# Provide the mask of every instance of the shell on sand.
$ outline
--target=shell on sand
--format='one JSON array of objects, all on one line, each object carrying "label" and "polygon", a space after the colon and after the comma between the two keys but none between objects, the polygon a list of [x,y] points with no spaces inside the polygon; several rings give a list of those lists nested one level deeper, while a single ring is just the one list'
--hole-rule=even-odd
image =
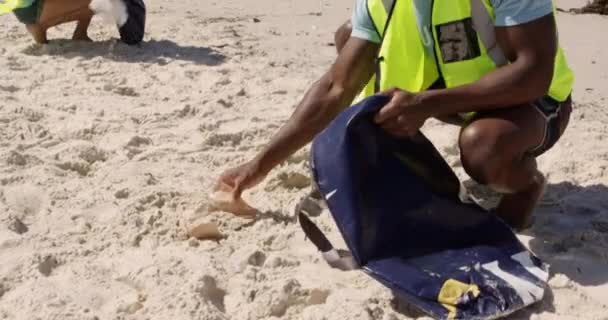
[{"label": "shell on sand", "polygon": [[206,223],[198,223],[194,224],[189,228],[188,233],[190,236],[200,240],[219,240],[225,237],[221,233],[217,224],[212,222],[208,222]]}]

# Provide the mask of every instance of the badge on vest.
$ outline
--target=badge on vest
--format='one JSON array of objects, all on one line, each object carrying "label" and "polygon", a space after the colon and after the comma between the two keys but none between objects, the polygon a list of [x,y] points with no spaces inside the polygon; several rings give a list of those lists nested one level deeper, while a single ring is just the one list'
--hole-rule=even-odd
[{"label": "badge on vest", "polygon": [[473,26],[473,21],[470,17],[466,19],[439,25],[436,26],[437,37],[443,63],[450,63],[474,59],[480,56],[481,52],[476,31]]}]

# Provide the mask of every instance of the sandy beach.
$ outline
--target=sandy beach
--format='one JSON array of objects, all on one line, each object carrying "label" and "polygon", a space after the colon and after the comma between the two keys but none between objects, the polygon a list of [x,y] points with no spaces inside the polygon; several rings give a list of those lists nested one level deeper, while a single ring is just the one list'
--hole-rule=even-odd
[{"label": "sandy beach", "polygon": [[[95,43],[69,42],[72,24],[50,30],[48,45],[36,45],[12,14],[0,17],[0,149],[0,319],[28,320],[75,319],[194,319],[209,320],[232,319],[342,320],[347,319],[428,319],[361,272],[342,272],[329,268],[295,222],[294,207],[310,189],[307,149],[299,151],[256,188],[246,193],[244,198],[263,212],[255,222],[210,209],[208,196],[219,173],[253,156],[287,119],[309,85],[325,71],[336,55],[332,32],[351,15],[352,0],[287,1],[253,0],[199,1],[149,0],[146,42],[134,48],[117,42],[117,29],[95,18],[90,35]],[[544,301],[507,319],[608,319],[608,69],[607,16],[558,13],[561,44],[576,75],[574,111],[569,128],[559,144],[538,160],[550,183],[533,228],[520,236],[533,252],[551,265],[550,285]],[[423,129],[465,182],[469,179],[460,166],[456,140],[458,128],[431,121]],[[187,236],[188,227],[200,222],[216,222],[225,238],[220,241],[200,241]],[[339,236],[328,213],[319,211],[315,220],[339,242]],[[557,1],[561,8],[581,7],[586,1]]]}]

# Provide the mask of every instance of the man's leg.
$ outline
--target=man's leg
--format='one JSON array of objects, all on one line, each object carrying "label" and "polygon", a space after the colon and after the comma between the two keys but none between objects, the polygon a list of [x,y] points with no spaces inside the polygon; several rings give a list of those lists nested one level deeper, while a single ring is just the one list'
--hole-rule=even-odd
[{"label": "man's leg", "polygon": [[459,142],[463,166],[468,174],[478,182],[489,186],[494,190],[505,194],[496,210],[497,214],[513,227],[517,229],[525,228],[529,223],[530,216],[543,195],[546,180],[537,168],[536,158],[529,152],[544,142],[547,122],[540,112],[531,105],[517,107],[493,110],[479,113],[468,126],[461,131]]},{"label": "man's leg", "polygon": [[[93,16],[93,12],[89,8],[90,0],[44,0],[41,13],[37,27],[40,30],[46,35],[46,31],[48,29],[55,26],[73,21],[77,21],[78,23],[73,35],[73,39],[78,40],[90,40],[88,37],[87,32],[90,22]],[[45,36],[44,39],[46,43],[46,36]]]},{"label": "man's leg", "polygon": [[87,41],[93,41],[89,38],[88,33],[88,29],[90,25],[92,19],[92,15],[88,16],[86,16],[82,19],[78,21],[75,31],[74,31],[72,39],[74,40]]},{"label": "man's leg", "polygon": [[37,44],[44,44],[48,42],[47,35],[47,30],[40,25],[38,24],[27,24],[26,27],[28,31],[32,36]]},{"label": "man's leg", "polygon": [[146,7],[143,0],[123,0],[127,10],[128,18],[124,24],[119,26],[120,37],[123,42],[129,45],[135,45],[140,43],[144,39],[146,20]]}]

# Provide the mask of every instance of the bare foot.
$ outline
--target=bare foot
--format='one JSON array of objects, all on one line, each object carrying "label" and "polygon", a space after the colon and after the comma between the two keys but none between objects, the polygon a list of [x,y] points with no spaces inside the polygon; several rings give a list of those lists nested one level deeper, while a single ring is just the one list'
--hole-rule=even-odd
[{"label": "bare foot", "polygon": [[533,184],[527,189],[519,193],[504,195],[496,210],[497,215],[501,217],[506,222],[517,231],[522,231],[532,226],[532,213],[541,199],[545,191],[546,181],[543,175],[538,170],[535,175]]},{"label": "bare foot", "polygon": [[76,41],[80,41],[93,42],[93,40],[89,38],[87,34],[74,34],[72,38],[72,40]]},{"label": "bare foot", "polygon": [[210,195],[211,204],[211,208],[214,209],[229,212],[241,217],[252,219],[254,219],[259,212],[258,210],[252,207],[248,204],[241,198],[234,198],[231,188],[225,184],[221,184],[218,188],[214,193]]},{"label": "bare foot", "polygon": [[48,42],[47,37],[47,30],[41,26],[37,24],[32,24],[34,25],[27,25],[26,27],[27,29],[33,37],[36,43],[41,44],[45,44]]},{"label": "bare foot", "polygon": [[78,21],[76,28],[73,35],[72,40],[92,42],[92,41],[93,40],[88,37],[88,28],[89,28],[92,17],[88,16]]}]

